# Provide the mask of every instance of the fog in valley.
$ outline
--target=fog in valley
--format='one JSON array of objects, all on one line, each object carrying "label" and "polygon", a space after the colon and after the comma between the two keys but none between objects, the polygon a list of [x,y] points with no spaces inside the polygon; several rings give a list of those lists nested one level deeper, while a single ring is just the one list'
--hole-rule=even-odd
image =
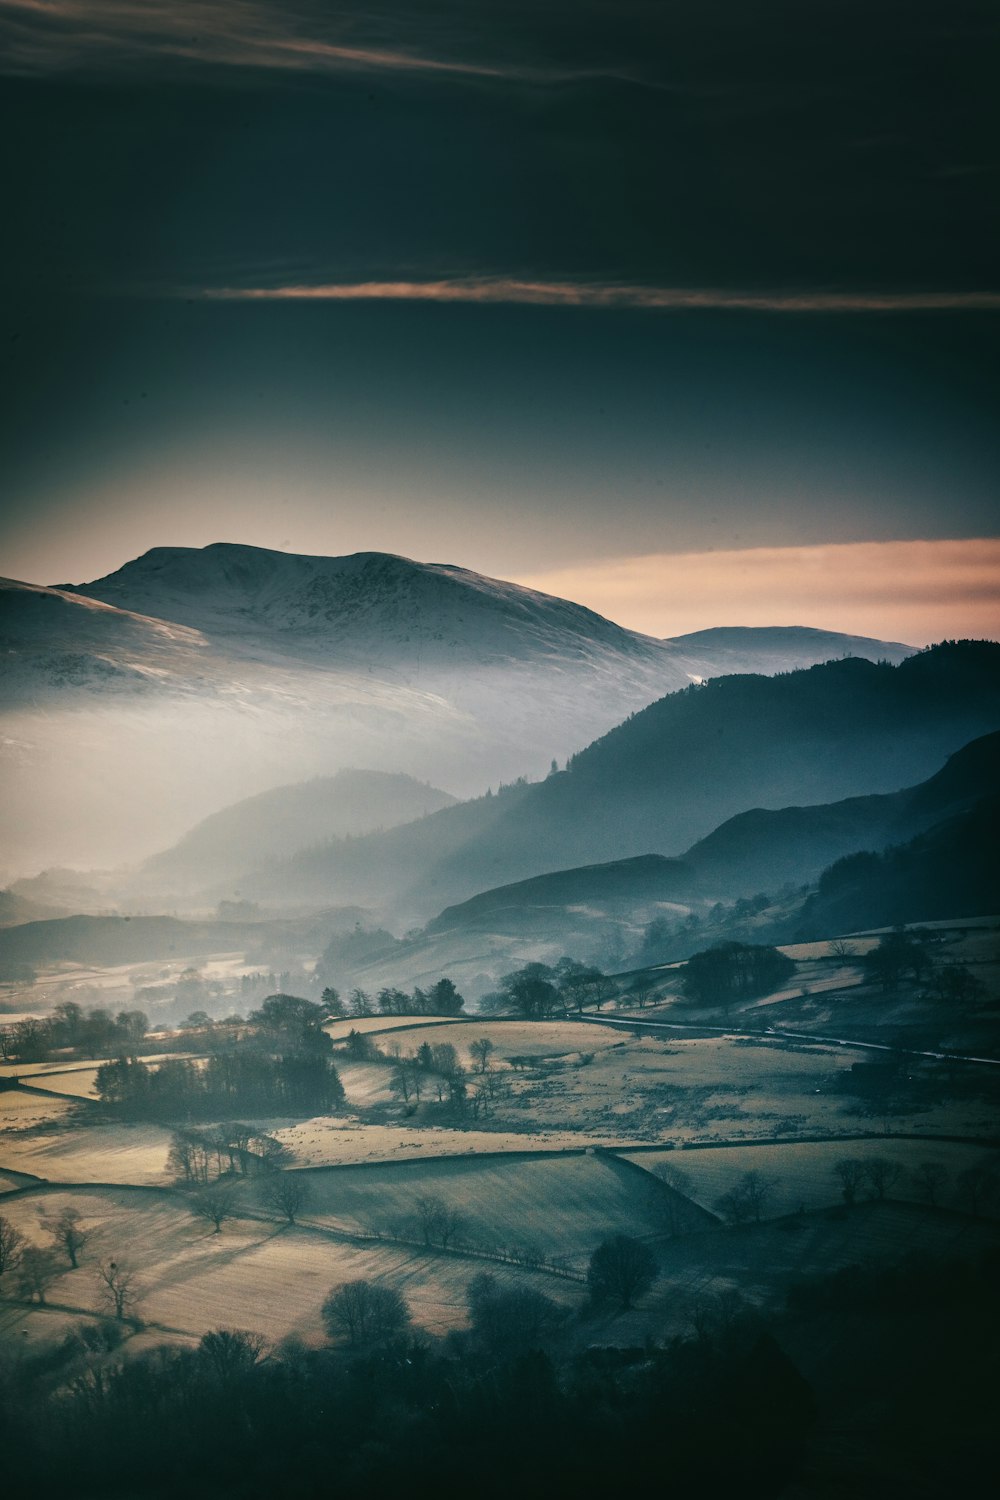
[{"label": "fog in valley", "polygon": [[0,610],[0,1488],[6,1500],[602,1499],[667,1493],[716,1500],[953,1500],[997,1489],[995,1394],[1000,1327],[1000,540],[997,25],[981,4],[548,4],[287,0],[0,0],[5,197]]}]

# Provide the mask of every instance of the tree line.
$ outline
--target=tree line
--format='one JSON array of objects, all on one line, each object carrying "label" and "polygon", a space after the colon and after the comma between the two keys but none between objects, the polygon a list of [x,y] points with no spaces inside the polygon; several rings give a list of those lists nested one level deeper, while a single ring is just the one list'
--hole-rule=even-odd
[{"label": "tree line", "polygon": [[410,993],[391,986],[384,987],[374,996],[360,988],[353,988],[345,1000],[335,987],[327,986],[322,992],[321,1001],[330,1019],[365,1018],[376,1016],[429,1016],[452,1017],[463,1014],[464,999],[450,978],[442,977],[426,990],[416,986]]},{"label": "tree line", "polygon": [[94,1086],[102,1102],[125,1119],[174,1118],[231,1118],[236,1114],[293,1114],[328,1113],[344,1104],[344,1090],[332,1058],[332,1042],[322,1029],[325,1007],[295,996],[277,995],[268,997],[241,1031],[230,1030],[214,1039],[213,1051],[203,1060],[172,1058],[154,1066],[125,1054],[98,1069]]},{"label": "tree line", "polygon": [[141,1010],[121,1010],[115,1016],[105,1008],[97,1007],[85,1011],[76,1002],[68,1001],[56,1005],[51,1016],[44,1018],[29,1017],[0,1027],[0,1055],[5,1062],[47,1062],[53,1053],[71,1049],[85,1056],[98,1057],[121,1050],[132,1052],[142,1043],[149,1030],[148,1016]]}]

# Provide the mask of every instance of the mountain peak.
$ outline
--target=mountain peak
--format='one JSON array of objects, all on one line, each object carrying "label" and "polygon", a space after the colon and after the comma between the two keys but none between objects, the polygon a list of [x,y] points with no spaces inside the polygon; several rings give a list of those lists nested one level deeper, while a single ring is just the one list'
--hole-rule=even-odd
[{"label": "mountain peak", "polygon": [[424,659],[528,660],[563,655],[578,659],[609,651],[658,660],[665,654],[661,643],[625,629],[580,605],[449,564],[423,563],[392,553],[364,552],[338,557],[286,553],[237,544],[217,543],[203,548],[157,547],[105,577],[67,590],[128,609],[177,621],[217,634],[277,634],[285,650],[293,637],[297,647],[371,658],[383,656],[390,648],[396,656]]}]

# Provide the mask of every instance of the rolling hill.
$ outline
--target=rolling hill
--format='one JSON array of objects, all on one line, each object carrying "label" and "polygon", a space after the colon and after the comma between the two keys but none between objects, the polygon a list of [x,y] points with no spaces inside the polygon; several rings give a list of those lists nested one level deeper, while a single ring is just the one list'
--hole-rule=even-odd
[{"label": "rolling hill", "polygon": [[210,882],[235,877],[266,854],[280,858],[334,837],[350,837],[412,821],[455,803],[453,796],[402,774],[346,769],[333,776],[273,789],[230,806],[202,821],[171,848],[145,862],[138,882],[144,890],[160,884],[196,887]]},{"label": "rolling hill", "polygon": [[[399,829],[346,843],[336,841],[247,875],[240,889],[261,899],[329,902],[346,898],[378,905],[398,919],[425,921],[447,906],[486,890],[551,871],[651,854],[677,855],[750,805],[772,810],[896,791],[935,774],[946,757],[1000,724],[1000,645],[971,642],[939,645],[897,666],[847,659],[771,678],[744,675],[721,679],[662,698],[572,759],[567,770],[534,785],[514,786],[503,795],[461,804]],[[849,847],[870,820],[864,809],[816,816],[833,822]],[[709,847],[699,853],[703,871],[721,862]],[[831,858],[817,834],[816,870]]]},{"label": "rolling hill", "polygon": [[465,797],[523,774],[535,775],[665,693],[722,671],[776,671],[848,653],[898,662],[911,648],[897,644],[805,630],[702,633],[690,640],[664,641],[629,631],[574,603],[458,568],[372,552],[341,558],[307,557],[220,543],[203,549],[159,548],[90,583],[47,588],[15,583],[0,587],[0,641],[5,654],[2,717],[8,790],[0,831],[11,873],[32,874],[43,865],[103,866],[143,860],[219,809],[270,789],[357,766],[432,782]]}]

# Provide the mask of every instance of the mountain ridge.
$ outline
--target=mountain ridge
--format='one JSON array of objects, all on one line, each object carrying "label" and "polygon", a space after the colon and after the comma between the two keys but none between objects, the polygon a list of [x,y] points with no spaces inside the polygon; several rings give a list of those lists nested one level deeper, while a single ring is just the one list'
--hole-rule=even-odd
[{"label": "mountain ridge", "polygon": [[414,920],[426,921],[442,909],[482,891],[554,871],[646,854],[676,857],[753,802],[767,809],[893,792],[933,776],[947,756],[1000,725],[1000,646],[993,643],[943,644],[893,667],[849,659],[773,677],[733,676],[667,695],[569,759],[568,769],[496,799],[465,803],[405,828],[293,857],[282,864],[279,878],[258,870],[243,882],[263,898],[276,885],[300,899],[331,899],[344,883],[357,884],[361,900],[395,902]]},{"label": "mountain ridge", "polygon": [[326,560],[222,543],[206,548],[159,548],[88,585],[0,587],[0,632],[4,644],[3,718],[10,796],[0,814],[0,837],[11,875],[23,876],[49,866],[115,866],[143,861],[227,804],[274,787],[356,766],[402,772],[468,797],[523,775],[536,776],[672,690],[726,671],[778,672],[846,651],[899,661],[911,652],[903,645],[796,630],[697,639],[687,646],[631,632],[580,605],[455,567],[371,552]]}]

